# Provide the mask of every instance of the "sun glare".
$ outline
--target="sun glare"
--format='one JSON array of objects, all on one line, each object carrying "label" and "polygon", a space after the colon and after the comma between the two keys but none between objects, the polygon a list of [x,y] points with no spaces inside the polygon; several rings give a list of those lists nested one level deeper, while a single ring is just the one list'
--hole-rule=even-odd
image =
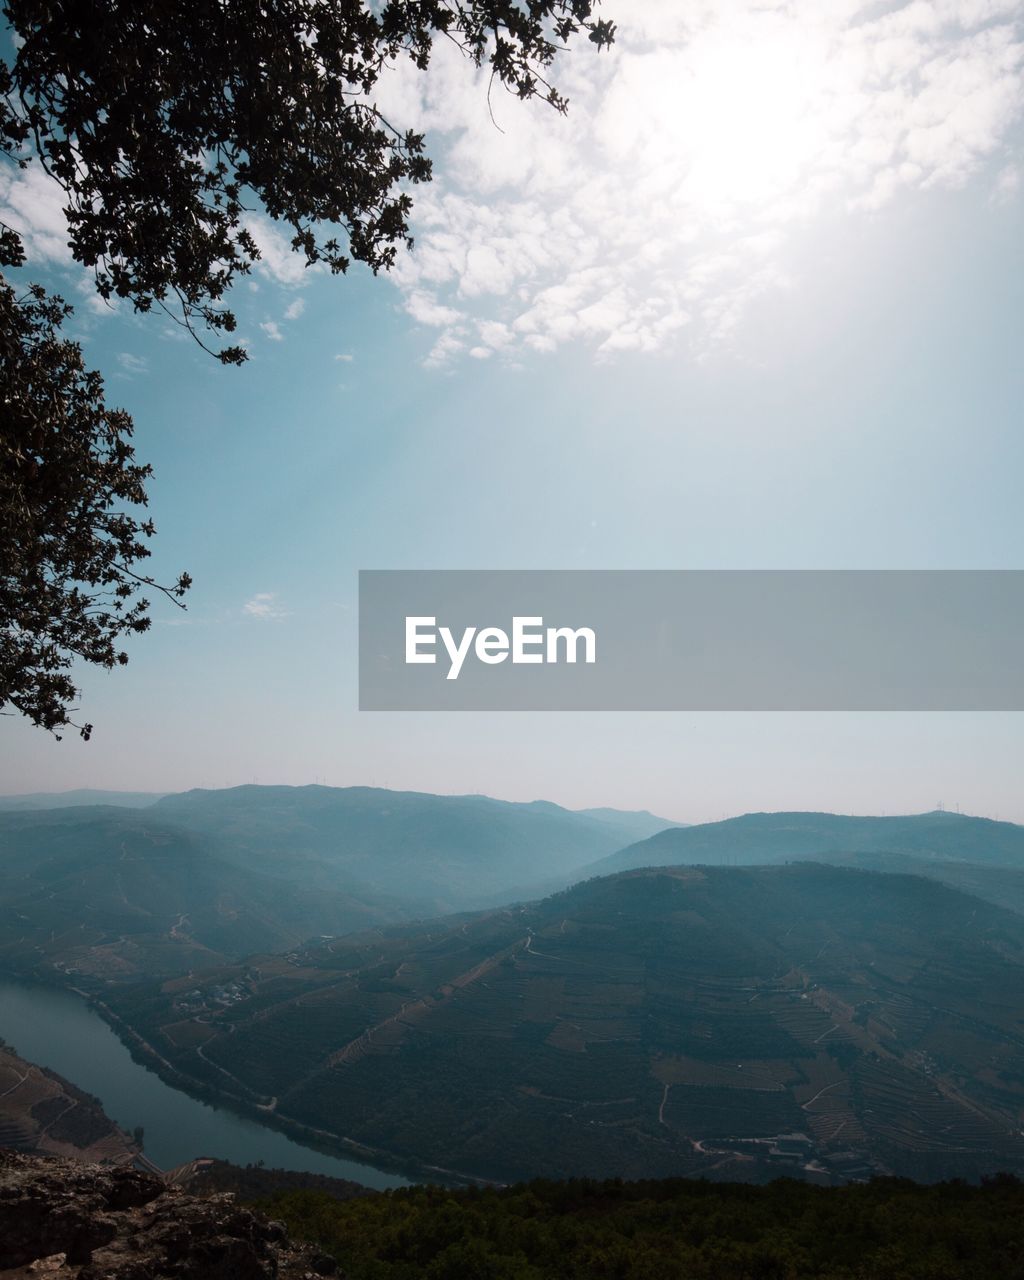
[{"label": "sun glare", "polygon": [[644,167],[656,176],[662,194],[677,204],[707,213],[739,213],[792,194],[810,174],[827,141],[826,80],[826,51],[796,29],[775,27],[769,34],[752,25],[747,30],[709,33],[682,50],[641,55],[636,61],[629,90],[635,112],[645,121]]},{"label": "sun glare", "polygon": [[686,193],[703,204],[752,203],[789,192],[812,162],[821,137],[821,118],[815,114],[812,88],[803,48],[781,39],[766,48],[724,42],[704,51],[678,88],[680,117],[700,120],[702,126],[689,134],[690,165],[684,186]]}]

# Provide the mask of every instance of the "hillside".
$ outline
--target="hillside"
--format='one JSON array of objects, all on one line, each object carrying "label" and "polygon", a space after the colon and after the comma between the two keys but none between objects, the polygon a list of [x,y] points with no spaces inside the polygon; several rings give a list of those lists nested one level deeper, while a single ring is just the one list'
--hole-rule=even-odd
[{"label": "hillside", "polygon": [[99,1100],[84,1092],[56,1073],[22,1059],[12,1047],[0,1041],[0,1147],[16,1148],[29,1152],[130,1165],[138,1153],[138,1145],[105,1114]]},{"label": "hillside", "polygon": [[924,876],[971,894],[985,901],[1024,915],[1024,867],[1005,867],[979,863],[948,861],[939,858],[917,857],[907,854],[880,851],[857,853],[823,853],[816,855],[813,860],[868,870]]},{"label": "hillside", "polygon": [[303,889],[281,879],[227,863],[213,854],[210,841],[163,820],[152,810],[89,807],[0,813],[0,870],[5,888],[0,911],[0,964],[10,972],[43,973],[54,968],[85,978],[120,981],[141,975],[180,973],[225,962],[254,950],[283,950],[320,934],[334,934],[402,917],[395,904],[369,893]]},{"label": "hillside", "polygon": [[1024,826],[942,811],[917,815],[868,817],[815,813],[753,813],[717,822],[666,830],[593,863],[584,870],[583,875],[603,875],[645,866],[686,865],[748,865],[771,864],[838,853],[900,853],[925,859],[1024,869]]},{"label": "hillside", "polygon": [[1020,1115],[1024,1094],[1024,919],[926,879],[803,864],[785,867],[632,872],[590,882],[526,907],[362,934],[192,979],[118,992],[117,1009],[180,1071],[210,1088],[246,1088],[251,1104],[411,1159],[481,1177],[701,1175],[756,1180],[787,1170],[832,1181],[884,1170],[926,1178],[1024,1168]]},{"label": "hillside", "polygon": [[217,842],[218,855],[232,863],[290,879],[306,887],[336,887],[354,883],[376,892],[414,901],[420,909],[439,913],[485,904],[532,881],[573,873],[580,867],[650,833],[652,825],[671,825],[645,813],[576,813],[549,802],[511,803],[480,796],[446,796],[368,788],[246,786],[217,791],[192,791],[165,797],[153,807],[152,814]]}]

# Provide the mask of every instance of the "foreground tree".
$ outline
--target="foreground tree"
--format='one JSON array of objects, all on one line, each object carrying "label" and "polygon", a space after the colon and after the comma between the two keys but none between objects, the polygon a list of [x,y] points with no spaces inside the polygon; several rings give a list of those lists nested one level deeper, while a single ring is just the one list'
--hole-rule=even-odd
[{"label": "foreground tree", "polygon": [[[289,227],[294,251],[338,274],[358,260],[375,272],[391,267],[400,244],[409,244],[410,187],[432,176],[422,134],[393,127],[373,102],[378,77],[403,58],[423,71],[438,38],[452,43],[519,98],[541,97],[561,113],[568,104],[546,77],[557,52],[583,31],[599,49],[613,40],[612,23],[595,18],[592,0],[281,0],[168,0],[158,5],[126,0],[8,0],[3,11],[20,42],[14,61],[0,64],[0,151],[12,165],[39,163],[66,192],[70,250],[93,273],[100,297],[128,301],[139,311],[165,309],[229,365],[245,361],[242,346],[218,344],[237,327],[224,295],[261,256],[248,219],[257,209]],[[0,521],[0,699],[50,730],[66,724],[77,692],[68,671],[76,658],[108,666],[127,659],[115,649],[117,636],[148,626],[133,566],[153,528],[124,513],[123,504],[144,504],[147,469],[133,463],[128,416],[106,409],[98,375],[85,373],[78,348],[55,335],[69,309],[37,292],[21,299],[4,284],[0,401],[6,410]],[[18,263],[21,247],[8,228],[1,267]],[[62,497],[56,505],[33,487],[37,470]],[[179,596],[189,584],[185,576],[165,591]]]},{"label": "foreground tree", "polygon": [[[19,297],[7,281],[0,281],[0,389],[4,421],[0,450],[0,662],[3,700],[36,724],[53,731],[71,723],[69,710],[77,692],[68,670],[76,658],[110,669],[128,659],[117,643],[122,636],[148,629],[147,600],[137,595],[147,585],[179,598],[190,585],[186,574],[171,588],[160,587],[133,567],[150,554],[145,542],[154,530],[122,508],[144,506],[148,467],[135,463],[130,441],[132,423],[127,414],[105,407],[101,375],[85,368],[79,346],[61,337],[59,329],[70,308],[35,286]],[[17,263],[17,247],[8,236],[0,238],[0,263]],[[92,725],[75,725],[87,739]]]}]

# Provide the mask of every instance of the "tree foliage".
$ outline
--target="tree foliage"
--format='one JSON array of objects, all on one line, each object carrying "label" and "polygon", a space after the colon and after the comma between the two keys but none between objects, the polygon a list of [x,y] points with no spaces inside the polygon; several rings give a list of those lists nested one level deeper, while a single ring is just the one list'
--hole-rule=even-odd
[{"label": "tree foliage", "polygon": [[[246,359],[241,345],[219,345],[237,326],[224,295],[261,257],[251,218],[260,211],[289,228],[292,248],[306,260],[339,274],[357,260],[377,272],[392,265],[400,245],[409,243],[410,188],[432,176],[422,133],[393,127],[373,101],[378,78],[401,59],[425,70],[437,40],[451,42],[519,98],[541,97],[562,113],[568,104],[547,77],[557,51],[582,32],[599,48],[612,42],[613,24],[595,17],[593,0],[233,0],[176,0],[140,5],[131,0],[7,0],[3,11],[18,40],[14,58],[0,64],[0,155],[19,168],[37,162],[64,189],[71,254],[94,275],[100,297],[126,300],[140,313],[163,308],[229,365]],[[117,637],[146,628],[146,602],[134,597],[141,580],[133,569],[154,529],[123,510],[144,503],[148,469],[133,462],[130,418],[104,405],[101,379],[83,368],[79,348],[57,335],[70,308],[36,290],[20,296],[5,282],[0,307],[3,351],[0,396],[8,417],[3,430],[0,699],[49,730],[65,725],[76,690],[68,670],[76,658],[108,667],[126,660]],[[16,235],[4,228],[2,266],[18,265],[23,255]],[[189,583],[185,576],[165,591],[179,597]]]},{"label": "tree foliage", "polygon": [[298,1238],[308,1240],[335,1257],[350,1280],[770,1280],[1016,1280],[1024,1274],[1020,1228],[1024,1187],[1014,1176],[998,1175],[976,1186],[954,1181],[925,1187],[904,1179],[880,1178],[865,1184],[826,1188],[783,1178],[765,1186],[672,1179],[636,1182],[575,1180],[556,1182],[538,1180],[503,1188],[460,1190],[422,1186],[341,1201],[323,1191],[285,1190],[256,1203]]},{"label": "tree foliage", "polygon": [[[142,311],[176,302],[185,321],[231,333],[236,317],[220,303],[235,277],[247,273],[260,254],[246,215],[258,205],[291,228],[293,249],[339,273],[354,259],[377,271],[392,265],[398,245],[409,240],[410,186],[431,175],[422,134],[393,127],[373,102],[373,90],[383,70],[402,57],[426,69],[435,39],[451,40],[522,99],[540,95],[561,112],[567,102],[544,77],[559,47],[584,28],[598,47],[611,42],[612,24],[592,17],[592,0],[468,0],[393,0],[380,6],[363,0],[208,0],[139,5],[132,0],[55,3],[44,0],[9,0],[4,10],[24,43],[0,76],[0,144],[15,158],[27,144],[67,193],[71,248],[76,259],[94,270],[100,296],[128,299]],[[243,361],[245,351],[234,345],[218,353],[225,362]]]},{"label": "tree foliage", "polygon": [[[40,726],[54,731],[70,723],[69,711],[78,693],[69,672],[75,659],[110,668],[128,661],[118,639],[149,628],[148,601],[138,595],[141,587],[158,585],[133,567],[150,554],[146,542],[155,529],[124,509],[144,505],[149,467],[136,463],[131,445],[132,421],[126,413],[106,407],[100,374],[86,369],[79,345],[60,336],[60,327],[71,308],[35,285],[19,297],[9,283],[0,279],[0,392],[4,422],[0,451],[0,702],[8,704]],[[187,574],[171,588],[157,588],[177,597],[189,587]],[[6,237],[8,264],[17,247]],[[76,726],[87,739],[91,725]]]}]

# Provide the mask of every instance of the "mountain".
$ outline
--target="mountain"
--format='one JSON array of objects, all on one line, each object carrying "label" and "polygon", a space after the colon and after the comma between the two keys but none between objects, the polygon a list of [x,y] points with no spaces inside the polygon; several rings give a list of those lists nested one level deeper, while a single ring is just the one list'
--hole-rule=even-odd
[{"label": "mountain", "polygon": [[264,949],[284,950],[310,938],[403,918],[403,911],[381,896],[356,891],[312,890],[220,860],[203,837],[164,821],[154,810],[89,807],[0,813],[0,869],[5,887],[0,912],[0,964],[9,970],[40,975],[56,969],[96,979],[123,981],[141,974],[179,973]]},{"label": "mountain", "polygon": [[105,805],[0,810],[0,868],[6,888],[0,910],[0,961],[16,972],[46,973],[56,968],[97,979],[124,981],[143,974],[171,974],[222,963],[254,951],[285,951],[313,937],[507,901],[519,884],[554,875],[562,882],[576,868],[650,830],[659,820],[646,813],[577,814],[547,802],[513,804],[476,796],[450,797],[361,788],[247,786],[223,791],[195,791],[163,797],[143,809]]},{"label": "mountain", "polygon": [[1024,826],[942,811],[918,815],[883,817],[848,816],[825,813],[752,813],[718,822],[666,830],[593,863],[582,874],[599,876],[642,866],[687,865],[744,865],[769,864],[830,854],[895,852],[927,860],[959,862],[1024,869]]},{"label": "mountain", "polygon": [[647,835],[661,820],[647,814],[572,812],[550,802],[512,803],[481,796],[447,796],[369,788],[252,786],[213,791],[196,790],[165,797],[153,806],[152,814],[215,841],[219,856],[237,865],[285,877],[308,888],[335,887],[353,882],[377,892],[414,901],[419,908],[439,913],[487,904],[525,884],[558,876],[562,881],[581,866],[622,847],[624,841]]},{"label": "mountain", "polygon": [[528,906],[374,931],[304,948],[286,958],[265,956],[195,979],[119,990],[116,1011],[178,1071],[212,1093],[225,1087],[283,1123],[299,1122],[431,1166],[501,1181],[530,1176],[700,1176],[760,1180],[787,1170],[832,1180],[888,1171],[927,1179],[1024,1169],[1020,1119],[1024,1088],[1024,918],[928,879],[804,863],[774,868],[655,868],[593,880]]},{"label": "mountain", "polygon": [[150,805],[167,793],[161,792],[128,792],[82,789],[51,793],[33,793],[10,795],[0,795],[0,810],[51,809],[92,805],[140,808]]},{"label": "mountain", "polygon": [[605,807],[575,810],[580,815],[598,820],[618,829],[627,843],[648,838],[668,828],[686,827],[690,824],[671,821],[664,819],[645,810],[623,811]]}]

